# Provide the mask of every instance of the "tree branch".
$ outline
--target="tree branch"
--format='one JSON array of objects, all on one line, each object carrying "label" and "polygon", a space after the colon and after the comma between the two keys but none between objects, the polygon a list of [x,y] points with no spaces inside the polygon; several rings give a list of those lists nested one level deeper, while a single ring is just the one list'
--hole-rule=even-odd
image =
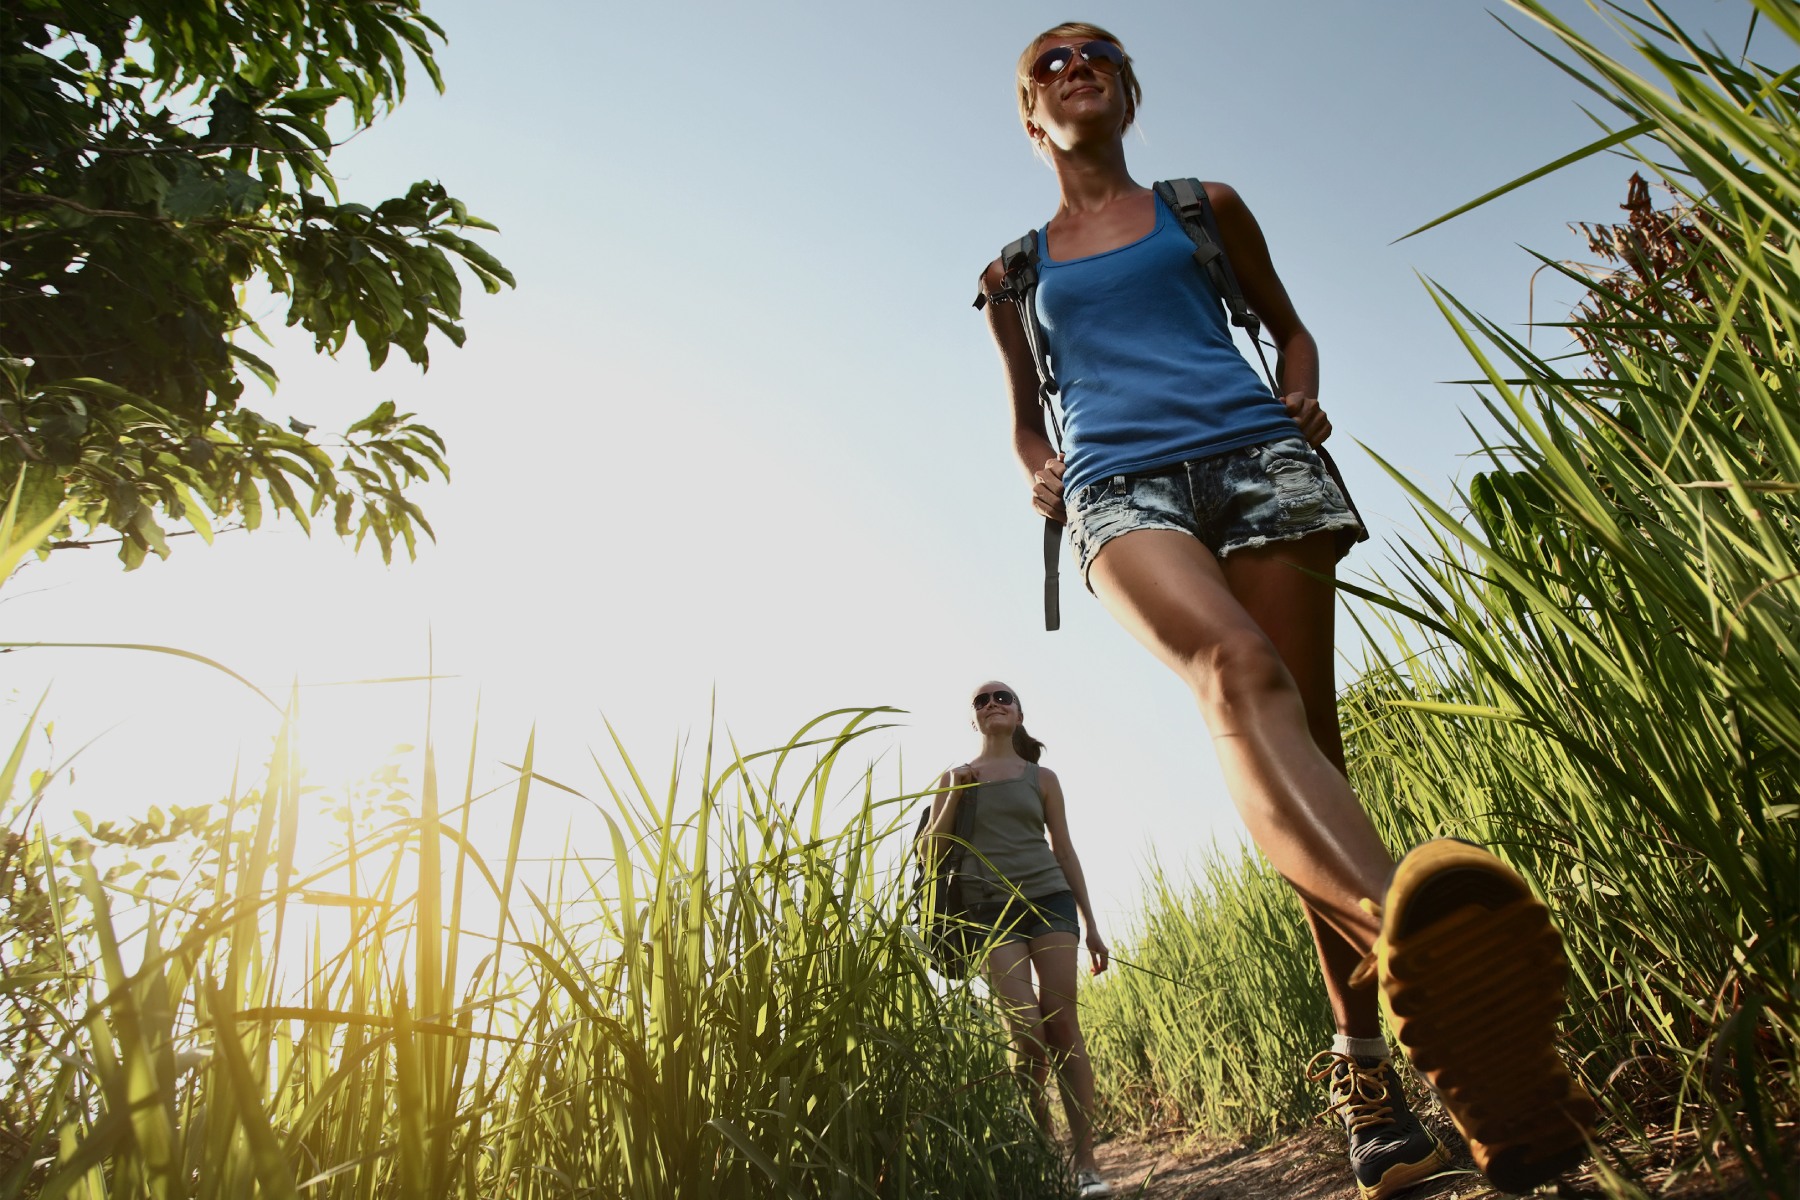
[{"label": "tree branch", "polygon": [[88,216],[138,220],[180,228],[233,229],[278,234],[287,233],[292,231],[283,227],[216,218],[205,218],[183,221],[170,217],[124,210],[98,209],[67,198],[49,193],[23,192],[6,188],[0,195],[7,200],[23,200],[57,205]]},{"label": "tree branch", "polygon": [[[70,549],[86,549],[99,546],[119,544],[127,540],[122,536],[118,537],[84,540],[70,540],[51,542],[50,547],[51,551]],[[224,526],[214,531],[215,536],[225,533],[240,531],[246,527],[242,523]],[[197,535],[199,531],[190,529],[165,532],[165,538]]]}]

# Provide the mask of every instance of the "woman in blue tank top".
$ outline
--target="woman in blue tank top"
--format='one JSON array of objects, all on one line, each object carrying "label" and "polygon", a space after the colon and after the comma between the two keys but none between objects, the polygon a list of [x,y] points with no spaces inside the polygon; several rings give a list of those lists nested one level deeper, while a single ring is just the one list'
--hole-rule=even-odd
[{"label": "woman in blue tank top", "polygon": [[[1234,349],[1219,301],[1177,218],[1127,171],[1123,143],[1142,91],[1118,39],[1091,24],[1069,23],[1034,38],[1019,60],[1017,100],[1026,133],[1056,172],[1061,204],[1039,234],[1038,310],[1065,417],[1066,459],[1052,451],[1039,402],[1037,368],[1015,303],[986,306],[1012,398],[1014,451],[1032,482],[1033,507],[1066,525],[1084,582],[1121,624],[1183,677],[1199,701],[1233,799],[1261,851],[1301,895],[1339,1033],[1314,1065],[1349,1133],[1351,1164],[1364,1197],[1384,1198],[1437,1172],[1448,1154],[1406,1107],[1382,1032],[1377,990],[1351,982],[1377,977],[1396,1038],[1439,1088],[1482,1169],[1503,1186],[1542,1181],[1581,1157],[1593,1108],[1553,1052],[1560,983],[1555,933],[1524,881],[1491,854],[1462,842],[1428,841],[1396,865],[1347,782],[1334,690],[1334,565],[1360,525],[1314,449],[1332,430],[1318,402],[1319,352],[1277,275],[1258,223],[1232,187],[1205,183],[1227,258],[1280,355],[1278,399]],[[1002,300],[1003,266],[996,260],[983,275],[984,294]],[[1407,955],[1408,947],[1443,945],[1457,953]],[[1499,917],[1537,906],[1516,930]],[[1533,1013],[1522,1025],[1496,1012]]]}]

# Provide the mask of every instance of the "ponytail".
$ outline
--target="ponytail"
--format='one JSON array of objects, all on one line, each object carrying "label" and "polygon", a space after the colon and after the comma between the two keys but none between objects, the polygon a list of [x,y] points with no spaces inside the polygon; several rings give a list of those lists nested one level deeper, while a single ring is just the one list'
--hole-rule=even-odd
[{"label": "ponytail", "polygon": [[1013,750],[1023,759],[1034,764],[1040,761],[1045,744],[1028,734],[1022,724],[1015,728],[1012,738]]}]

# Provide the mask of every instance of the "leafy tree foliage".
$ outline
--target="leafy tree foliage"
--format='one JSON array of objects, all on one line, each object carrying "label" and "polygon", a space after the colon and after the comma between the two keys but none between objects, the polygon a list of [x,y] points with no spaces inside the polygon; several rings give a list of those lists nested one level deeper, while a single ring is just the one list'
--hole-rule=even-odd
[{"label": "leafy tree foliage", "polygon": [[340,140],[364,131],[402,99],[409,65],[443,87],[432,50],[443,31],[410,0],[9,0],[0,14],[0,486],[15,489],[18,528],[29,530],[68,504],[59,532],[116,530],[127,568],[168,552],[164,522],[186,523],[208,541],[221,520],[255,529],[269,509],[289,512],[306,530],[323,517],[341,536],[374,537],[385,557],[432,530],[406,488],[447,471],[438,434],[386,402],[335,440],[315,439],[310,425],[272,420],[242,405],[247,376],[274,386],[274,371],[241,343],[258,328],[245,306],[247,284],[261,284],[286,301],[286,323],[306,329],[320,352],[336,354],[354,333],[378,368],[396,347],[423,369],[431,330],[462,344],[460,262],[489,293],[513,282],[507,269],[465,235],[488,226],[436,182],[417,182],[403,195],[366,205],[341,198],[327,161]]}]

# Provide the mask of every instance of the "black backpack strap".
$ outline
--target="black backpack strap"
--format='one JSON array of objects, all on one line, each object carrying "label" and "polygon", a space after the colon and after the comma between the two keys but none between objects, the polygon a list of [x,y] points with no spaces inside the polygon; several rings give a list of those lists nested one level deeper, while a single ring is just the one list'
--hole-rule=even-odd
[{"label": "black backpack strap", "polygon": [[[979,311],[988,301],[1014,302],[1039,381],[1038,399],[1059,455],[1063,453],[1063,439],[1053,397],[1059,392],[1050,363],[1048,346],[1035,304],[1039,273],[1038,231],[1034,230],[1008,244],[999,255],[1004,275],[1000,289],[991,296],[979,292],[974,305]],[[1044,536],[1045,582],[1045,629],[1052,632],[1060,628],[1059,567],[1062,526],[1052,518],[1046,518]]]},{"label": "black backpack strap", "polygon": [[1035,299],[1039,278],[1038,232],[1034,230],[1006,246],[1000,254],[1004,275],[1002,294],[1017,303],[1021,323],[1039,380],[1039,401],[1046,413],[1060,453],[1062,447],[1060,428],[1051,398],[1057,395],[1059,390],[1051,368],[1047,341],[1037,311]]},{"label": "black backpack strap", "polygon": [[920,844],[931,819],[933,806],[928,802],[923,808],[917,821],[911,843],[912,854],[915,860],[912,889],[915,895],[919,893],[925,883],[925,864]]},{"label": "black backpack strap", "polygon": [[[1250,309],[1225,251],[1212,206],[1199,180],[1190,178],[1161,181],[1153,185],[1155,191],[1180,219],[1184,230],[1196,247],[1194,258],[1207,274],[1226,309],[1232,324],[1247,331],[1273,395],[1278,399],[1282,396],[1281,386],[1270,366],[1262,344],[1260,319]],[[1369,534],[1340,471],[1329,451],[1321,446],[1315,449],[1361,528],[1355,541],[1368,540]],[[1340,544],[1340,553],[1347,553],[1349,546]]]},{"label": "black backpack strap", "polygon": [[1184,230],[1195,245],[1194,259],[1206,273],[1227,312],[1232,324],[1247,331],[1273,395],[1280,397],[1281,390],[1267,359],[1261,339],[1261,321],[1248,305],[1225,250],[1212,207],[1202,184],[1195,178],[1160,181],[1153,185],[1155,191],[1179,218]]}]

